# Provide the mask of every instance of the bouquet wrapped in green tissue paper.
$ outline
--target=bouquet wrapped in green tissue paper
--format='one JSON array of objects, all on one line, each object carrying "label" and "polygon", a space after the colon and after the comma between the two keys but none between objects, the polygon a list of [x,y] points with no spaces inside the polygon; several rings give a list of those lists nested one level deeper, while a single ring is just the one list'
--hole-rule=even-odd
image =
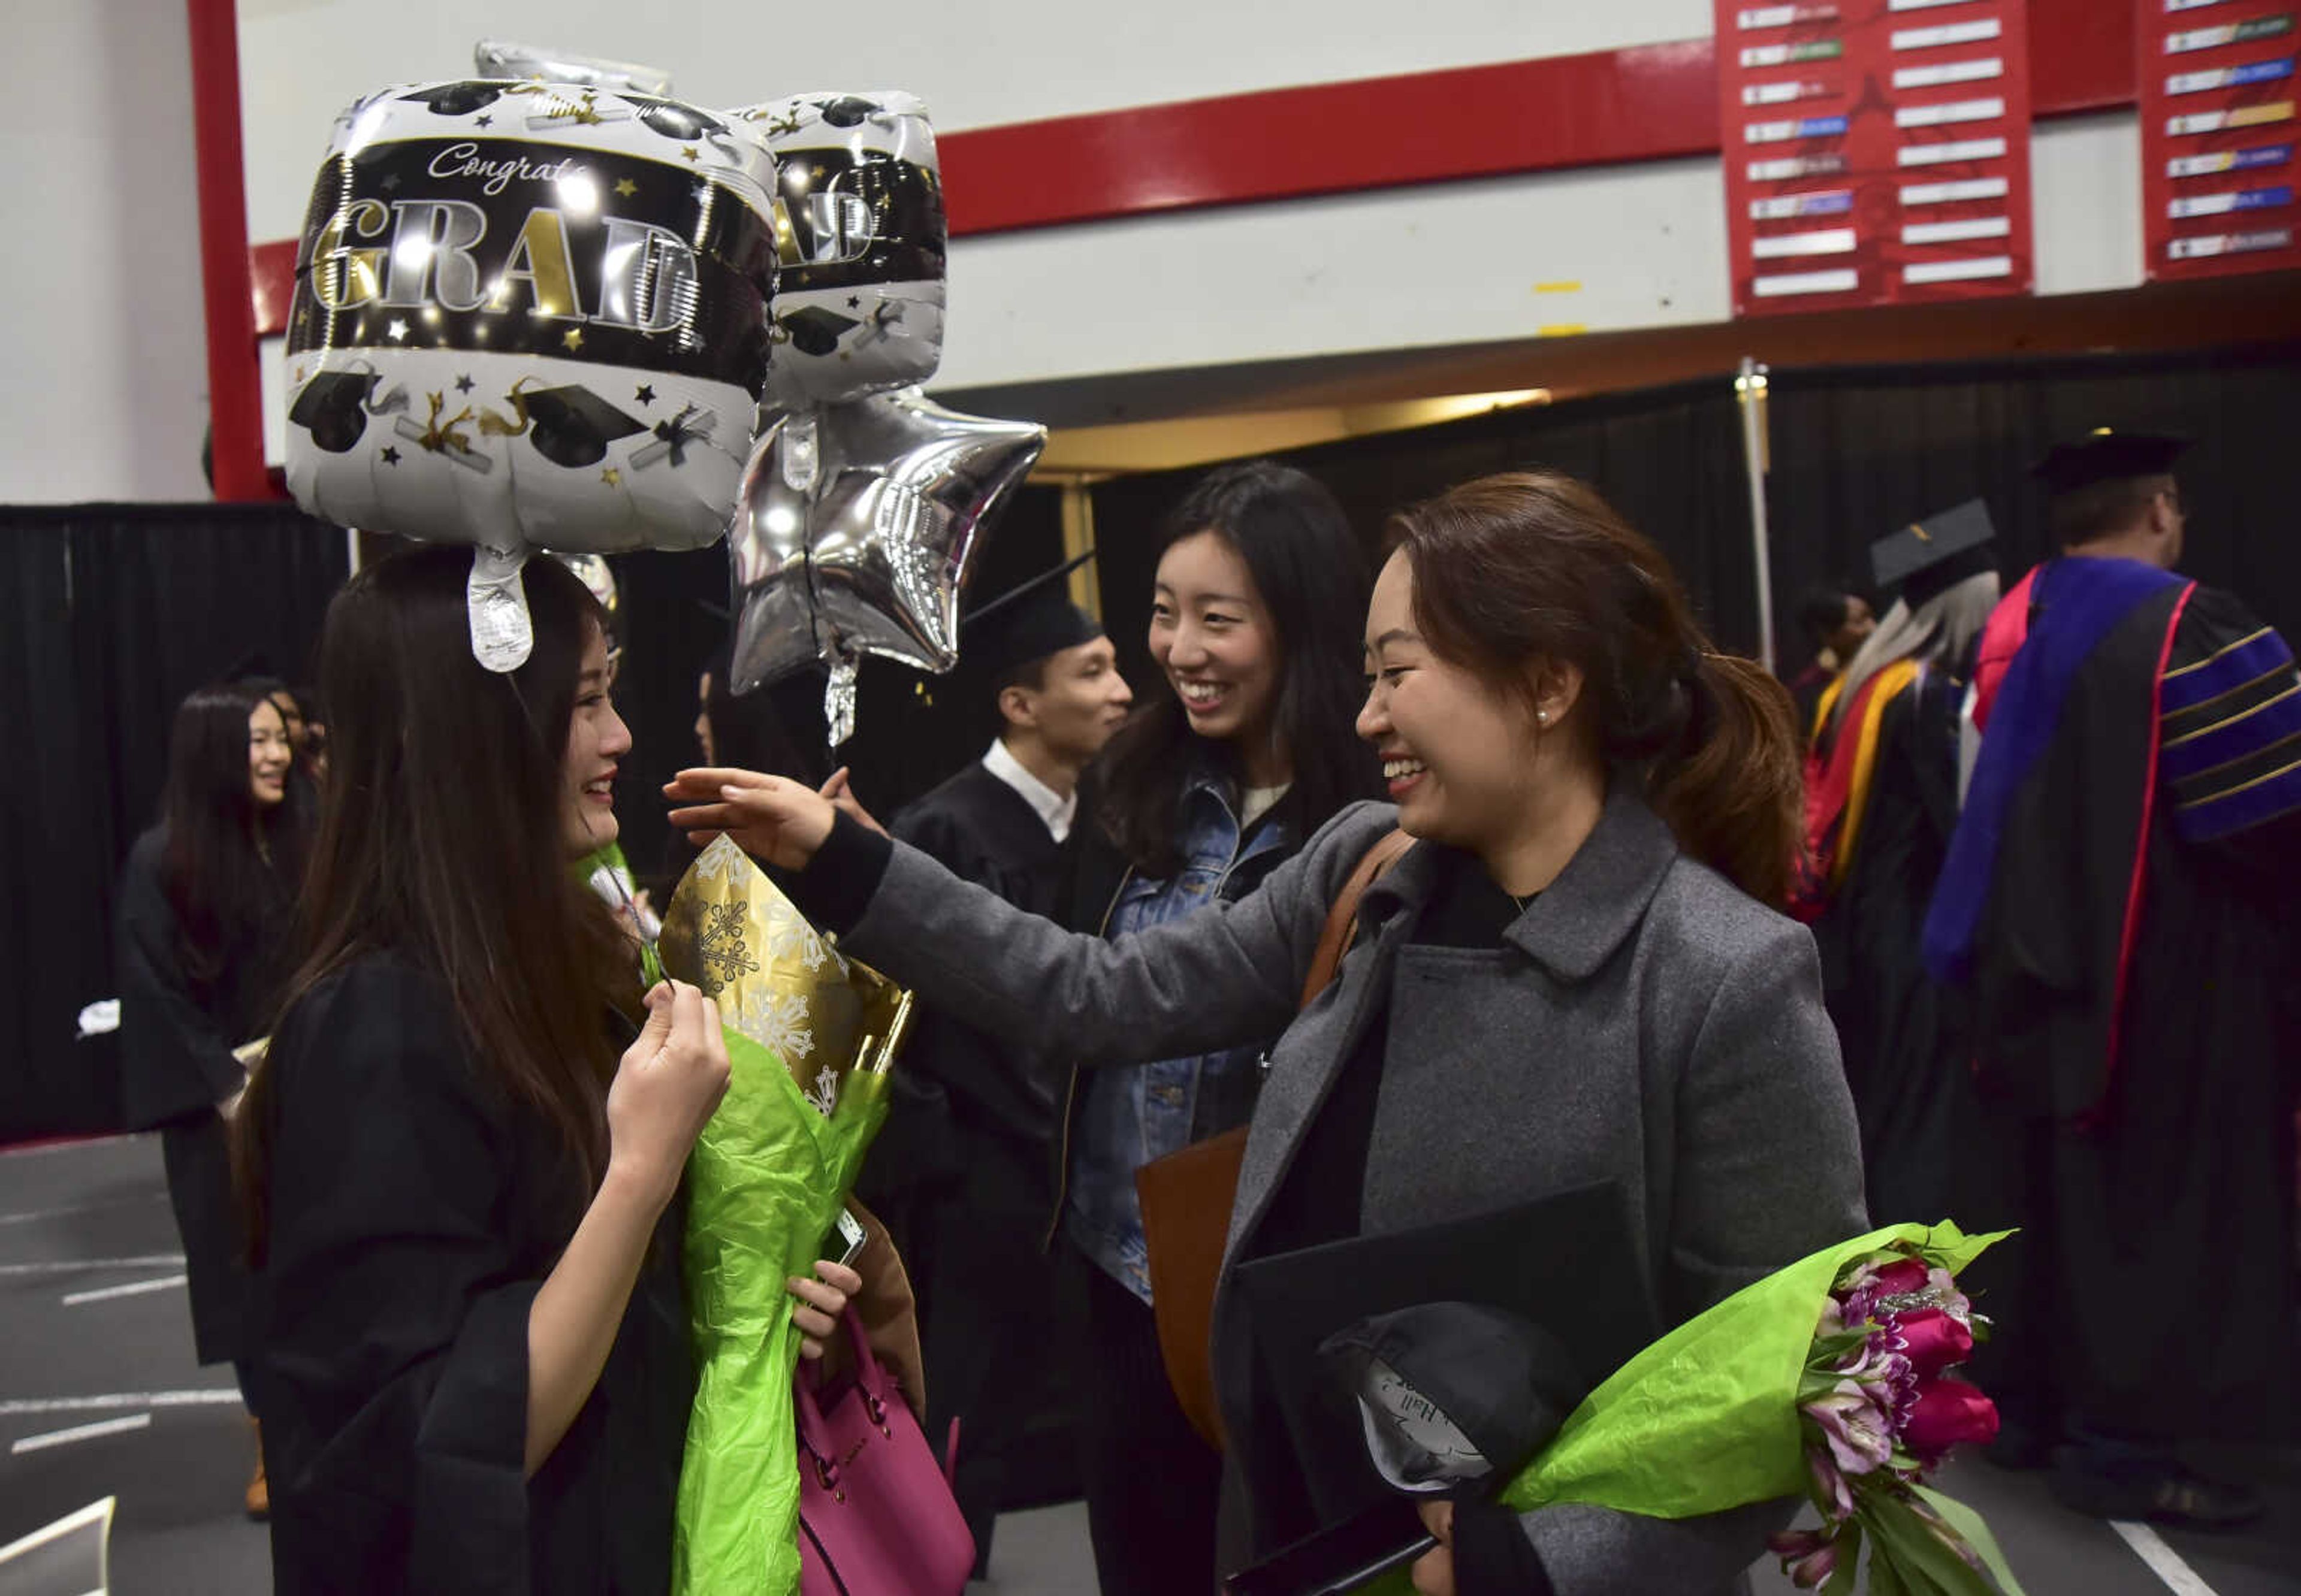
[{"label": "bouquet wrapped in green tissue paper", "polygon": [[799,1343],[786,1279],[809,1275],[888,1107],[886,1074],[908,1019],[910,994],[832,948],[732,841],[714,840],[682,880],[665,912],[660,950],[665,970],[717,999],[732,1071],[728,1092],[690,1157],[684,1263],[699,1383],[682,1463],[675,1520],[674,1590],[684,1596],[789,1596],[799,1588],[798,1517],[799,1483],[792,1388]]},{"label": "bouquet wrapped in green tissue paper", "polygon": [[[1866,1539],[1870,1589],[1904,1596],[2020,1596],[2021,1588],[1979,1516],[1923,1483],[1950,1445],[1993,1436],[1996,1416],[1978,1391],[1945,1375],[1970,1346],[1978,1324],[1954,1278],[2004,1233],[1970,1238],[1947,1223],[1893,1225],[1820,1250],[1747,1286],[1640,1350],[1581,1401],[1546,1445],[1499,1490],[1498,1500],[1519,1513],[1570,1501],[1663,1518],[1694,1517],[1770,1499],[1808,1495],[1822,1516],[1822,1529],[1777,1537],[1773,1548],[1799,1586],[1824,1585],[1826,1596],[1852,1589]],[[1398,1570],[1366,1588],[1383,1596],[1409,1596],[1408,1571]]]}]

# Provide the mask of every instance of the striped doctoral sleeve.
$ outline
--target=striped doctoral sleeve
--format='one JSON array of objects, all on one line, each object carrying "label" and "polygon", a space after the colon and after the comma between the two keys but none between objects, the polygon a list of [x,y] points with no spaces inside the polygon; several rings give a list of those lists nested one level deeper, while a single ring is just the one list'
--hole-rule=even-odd
[{"label": "striped doctoral sleeve", "polygon": [[2170,795],[2177,830],[2187,840],[2204,841],[2223,838],[2301,809],[2301,682],[2292,652],[2273,628],[2259,627],[2207,656],[2166,672],[2161,686],[2160,775]]}]

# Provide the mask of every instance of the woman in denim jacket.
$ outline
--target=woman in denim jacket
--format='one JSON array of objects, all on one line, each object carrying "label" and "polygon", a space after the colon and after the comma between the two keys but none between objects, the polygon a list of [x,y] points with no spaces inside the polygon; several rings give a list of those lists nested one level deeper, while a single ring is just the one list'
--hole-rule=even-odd
[{"label": "woman in denim jacket", "polygon": [[[1204,905],[1240,899],[1343,806],[1379,790],[1375,763],[1350,731],[1360,688],[1358,628],[1368,588],[1364,556],[1334,496],[1310,477],[1266,461],[1222,467],[1201,479],[1163,522],[1148,644],[1170,688],[1117,733],[1105,756],[1097,827],[1082,868],[1081,918],[1114,940],[1186,916]],[[1220,1458],[1189,1426],[1168,1383],[1159,1352],[1134,1174],[1144,1163],[1248,1122],[1259,1081],[1260,1042],[1118,1071],[1073,1072],[1065,1110],[1057,1230],[1083,1258],[1090,1338],[1083,1429],[1085,1490],[1101,1591],[1108,1596],[1211,1589]]]},{"label": "woman in denim jacket", "polygon": [[[800,907],[927,998],[1014,1026],[1054,1015],[1091,1071],[1284,1028],[1254,1108],[1212,1313],[1209,1369],[1227,1440],[1217,1565],[1234,1572],[1352,1510],[1346,1499],[1385,1491],[1351,1419],[1282,1410],[1241,1270],[1252,1260],[1352,1238],[1446,1224],[1602,1181],[1621,1195],[1628,1233],[1612,1267],[1634,1270],[1665,1327],[1817,1249],[1865,1230],[1858,1138],[1810,934],[1780,914],[1798,844],[1799,745],[1786,695],[1756,664],[1712,652],[1668,562],[1586,486],[1550,472],[1482,479],[1402,513],[1363,629],[1371,683],[1357,729],[1383,758],[1393,803],[1349,806],[1243,900],[1113,945],[1030,919],[868,831],[798,784],[723,770],[682,773],[675,825],[723,832],[785,872]],[[1788,1498],[1676,1520],[1569,1502],[1519,1513],[1487,1500],[1423,1504],[1440,1546],[1414,1565],[1413,1585],[1433,1596],[1584,1596],[1747,1590],[1743,1573],[1797,1508]],[[1396,826],[1415,841],[1359,902],[1360,935],[1316,1001],[1296,1007],[1337,894],[1375,842]],[[1167,1483],[1146,1466],[1144,1494]]]}]

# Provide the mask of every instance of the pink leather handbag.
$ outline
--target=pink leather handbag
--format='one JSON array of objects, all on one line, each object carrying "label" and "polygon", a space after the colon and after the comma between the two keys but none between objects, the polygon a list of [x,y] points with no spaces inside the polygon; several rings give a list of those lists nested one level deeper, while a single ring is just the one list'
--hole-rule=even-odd
[{"label": "pink leather handbag", "polygon": [[953,1421],[950,1445],[938,1462],[916,1418],[870,1349],[863,1328],[851,1312],[842,1315],[854,1352],[855,1379],[839,1389],[825,1409],[802,1372],[795,1389],[800,1476],[800,1596],[960,1596],[975,1562],[975,1548],[950,1483],[959,1425]]}]

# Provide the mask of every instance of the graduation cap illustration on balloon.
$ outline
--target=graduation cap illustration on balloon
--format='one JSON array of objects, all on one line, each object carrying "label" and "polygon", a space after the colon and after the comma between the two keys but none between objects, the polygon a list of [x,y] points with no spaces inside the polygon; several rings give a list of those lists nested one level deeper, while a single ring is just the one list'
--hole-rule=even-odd
[{"label": "graduation cap illustration on balloon", "polygon": [[860,126],[875,115],[884,114],[886,109],[880,102],[862,96],[846,95],[815,103],[825,123],[841,129],[851,129]]},{"label": "graduation cap illustration on balloon", "polygon": [[406,389],[397,387],[379,399],[372,397],[382,378],[372,370],[331,370],[316,373],[297,394],[288,414],[291,423],[306,429],[316,447],[328,453],[343,454],[354,449],[364,432],[368,416],[399,408],[406,404]]},{"label": "graduation cap illustration on balloon", "polygon": [[665,138],[684,142],[695,141],[707,135],[724,135],[728,130],[726,123],[692,106],[650,96],[626,94],[620,97],[636,109],[639,121]]},{"label": "graduation cap illustration on balloon", "polygon": [[498,102],[506,87],[499,83],[469,80],[430,85],[399,96],[402,101],[424,104],[438,115],[451,117],[467,115],[485,109]]},{"label": "graduation cap illustration on balloon", "polygon": [[506,396],[517,415],[515,422],[490,411],[482,412],[479,423],[482,431],[494,436],[528,437],[536,451],[553,463],[573,470],[595,465],[605,458],[609,442],[647,430],[646,425],[580,384],[538,389],[525,389],[523,378]]},{"label": "graduation cap illustration on balloon", "polygon": [[777,317],[774,329],[782,340],[790,342],[803,354],[819,357],[828,356],[836,352],[841,335],[862,323],[858,320],[819,305],[810,305]]}]

